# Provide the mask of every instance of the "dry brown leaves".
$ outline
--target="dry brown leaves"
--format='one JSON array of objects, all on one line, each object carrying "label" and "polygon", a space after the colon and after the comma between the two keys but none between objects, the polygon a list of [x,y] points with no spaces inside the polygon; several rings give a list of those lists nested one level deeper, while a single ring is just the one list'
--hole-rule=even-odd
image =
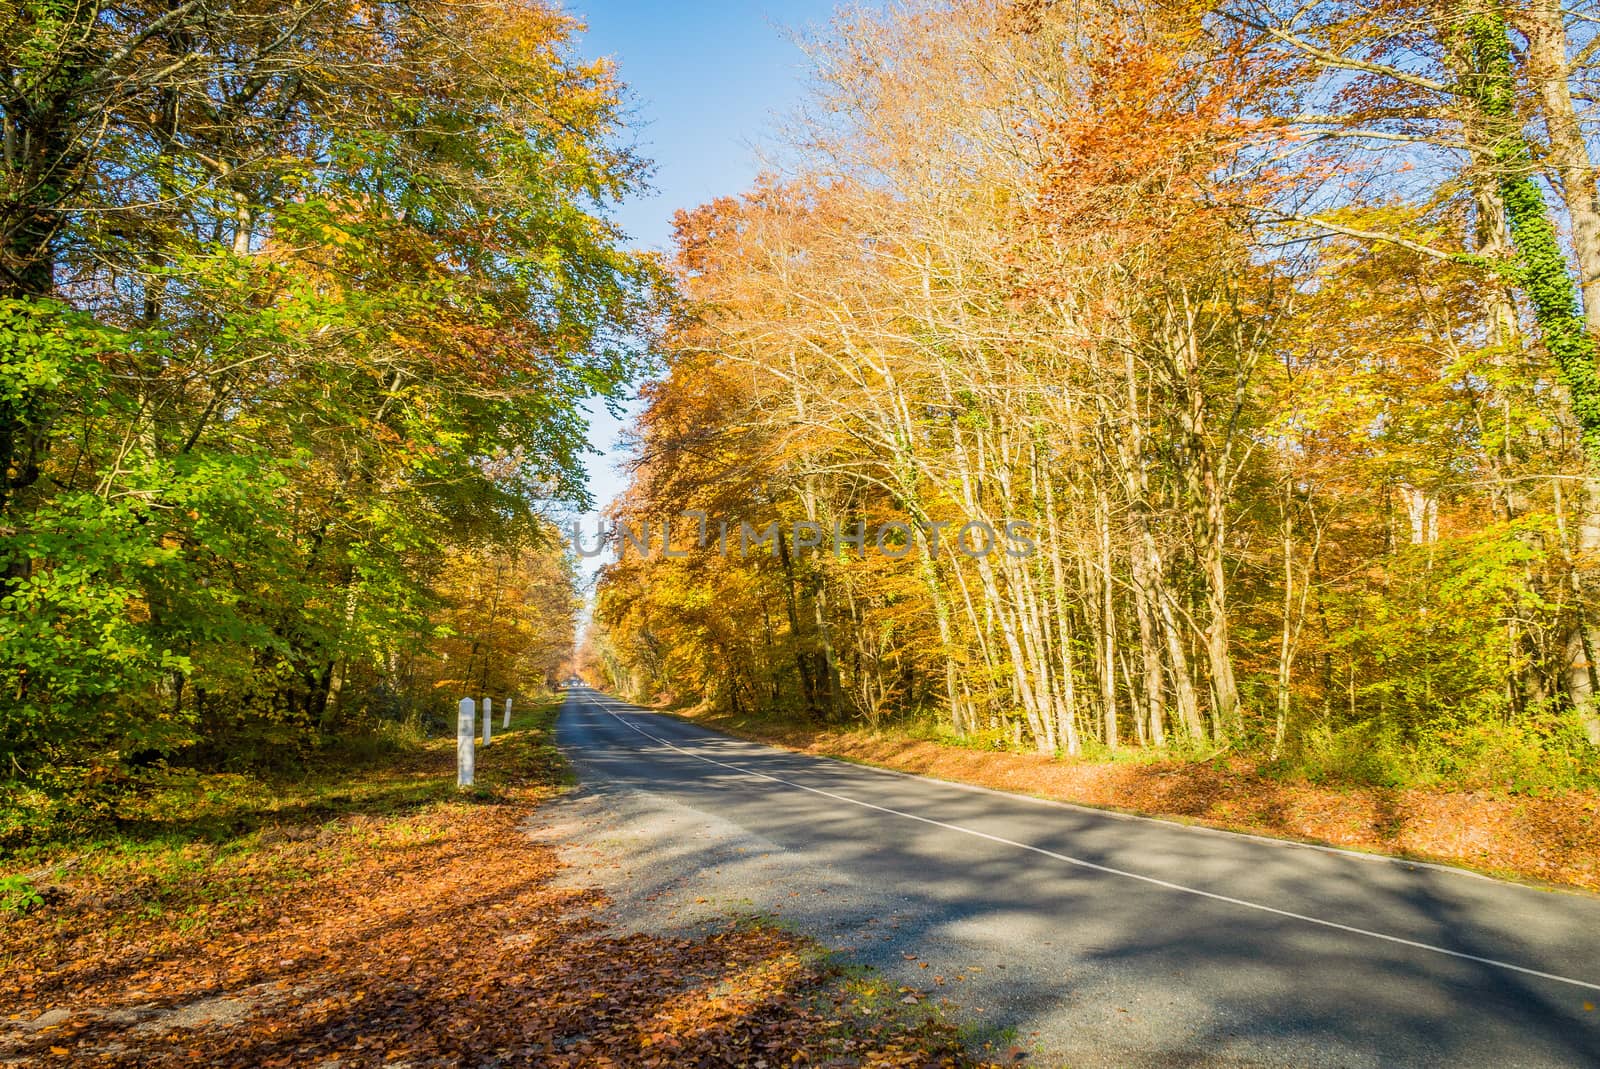
[{"label": "dry brown leaves", "polygon": [[513,793],[499,804],[450,803],[404,818],[344,818],[308,835],[282,835],[253,855],[243,874],[292,865],[306,874],[296,883],[227,903],[142,916],[139,889],[79,881],[44,912],[0,923],[0,986],[8,994],[0,1016],[0,1064],[162,1066],[615,1066],[966,1065],[949,1026],[927,1017],[903,1017],[880,1005],[842,1005],[840,979],[802,938],[764,926],[740,923],[693,940],[613,934],[600,917],[600,893],[554,886],[559,860],[521,831],[533,799]]},{"label": "dry brown leaves", "polygon": [[1042,756],[965,749],[898,734],[794,729],[768,731],[700,716],[702,722],[755,739],[812,754],[843,757],[893,769],[1077,803],[1189,819],[1211,826],[1464,865],[1511,876],[1600,890],[1600,793],[1581,791],[1538,797],[1435,790],[1324,786],[1283,781],[1258,774],[1250,760],[1235,758],[1224,769],[1208,763],[1061,761]]}]

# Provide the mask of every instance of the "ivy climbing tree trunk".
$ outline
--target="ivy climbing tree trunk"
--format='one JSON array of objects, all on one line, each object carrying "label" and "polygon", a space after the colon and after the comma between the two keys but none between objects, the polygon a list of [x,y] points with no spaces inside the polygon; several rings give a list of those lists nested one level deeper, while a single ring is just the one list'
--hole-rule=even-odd
[{"label": "ivy climbing tree trunk", "polygon": [[1600,377],[1596,370],[1596,341],[1586,328],[1573,280],[1542,190],[1535,179],[1535,160],[1521,127],[1517,109],[1517,81],[1504,11],[1497,7],[1479,8],[1470,0],[1461,23],[1471,67],[1462,78],[1461,93],[1478,112],[1492,138],[1494,162],[1498,170],[1498,188],[1516,249],[1515,276],[1531,304],[1539,332],[1568,390],[1572,413],[1579,426],[1585,459],[1591,471],[1600,470]]},{"label": "ivy climbing tree trunk", "polygon": [[[1535,178],[1535,162],[1518,114],[1516,73],[1504,10],[1496,5],[1478,9],[1470,7],[1461,24],[1468,64],[1460,86],[1490,142],[1499,195],[1517,254],[1513,274],[1533,308],[1536,325],[1568,391],[1571,411],[1578,424],[1588,480],[1586,530],[1595,532],[1600,478],[1600,376],[1596,369],[1597,345],[1589,324],[1600,320],[1600,287],[1586,286],[1582,305],[1543,192]],[[1549,24],[1550,4],[1536,4],[1527,27],[1534,79],[1539,86],[1552,146],[1573,220],[1580,264],[1589,263],[1596,254],[1594,178],[1565,93],[1565,76]],[[1568,690],[1590,742],[1600,746],[1600,678],[1597,674],[1595,633],[1585,610],[1594,588],[1579,564],[1572,573],[1578,598],[1577,622],[1566,642],[1569,663]],[[1557,77],[1562,83],[1559,91],[1550,86]]]},{"label": "ivy climbing tree trunk", "polygon": [[1565,14],[1557,0],[1529,0],[1510,13],[1516,28],[1527,39],[1525,77],[1542,110],[1548,145],[1545,161],[1559,180],[1558,192],[1567,210],[1573,255],[1578,269],[1578,289],[1582,296],[1584,320],[1591,335],[1600,336],[1600,193],[1590,152],[1572,94],[1568,58],[1569,42],[1564,23]]}]

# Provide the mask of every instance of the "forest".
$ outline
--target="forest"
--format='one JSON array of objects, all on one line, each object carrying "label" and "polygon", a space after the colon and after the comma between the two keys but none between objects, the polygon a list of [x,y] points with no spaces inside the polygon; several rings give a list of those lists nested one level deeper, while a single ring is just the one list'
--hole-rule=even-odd
[{"label": "forest", "polygon": [[1600,2],[1588,0],[983,0],[0,0],[0,1065],[261,1067],[1551,1066],[1600,1062]]},{"label": "forest", "polygon": [[631,485],[611,511],[617,524],[850,525],[908,518],[923,529],[1031,523],[1038,554],[883,554],[846,545],[803,554],[785,542],[745,556],[687,537],[673,556],[624,551],[603,573],[584,658],[591,677],[627,695],[816,724],[909,725],[961,746],[1092,757],[1255,755],[1275,768],[1335,781],[1541,790],[1592,785],[1600,773],[1600,556],[1600,200],[1593,155],[1600,54],[1596,15],[1549,0],[1344,3],[947,0],[850,11],[806,38],[809,96],[772,146],[772,171],[747,192],[678,214],[672,273],[680,294],[631,444]]},{"label": "forest", "polygon": [[[1367,783],[1546,788],[1593,785],[1600,776],[1600,205],[1591,132],[1600,80],[1600,21],[1547,0],[1467,4],[938,0],[848,10],[804,36],[808,95],[767,147],[770,169],[749,191],[679,213],[670,257],[633,251],[612,210],[649,183],[615,65],[580,55],[576,17],[527,0],[266,3],[188,0],[129,6],[11,0],[0,23],[0,754],[5,840],[65,811],[95,811],[166,768],[263,768],[438,729],[460,693],[531,694],[566,672],[584,593],[562,520],[585,506],[586,406],[619,402],[646,381],[614,524],[790,531],[751,555],[691,539],[669,557],[628,546],[602,572],[583,654],[590,678],[628,696],[842,727],[903,725],[964,746],[1101,758],[1254,755],[1290,771]],[[1034,554],[934,552],[927,535],[974,525],[1029,530]],[[797,544],[795,524],[825,533],[888,523],[918,531],[919,552]]]},{"label": "forest", "polygon": [[585,403],[606,403],[635,372],[664,281],[658,266],[628,250],[609,208],[643,183],[646,166],[623,137],[622,89],[611,64],[578,56],[573,18],[538,2],[177,0],[111,5],[58,0],[8,0],[0,17],[0,121],[0,782],[0,842],[24,839],[74,814],[93,814],[165,768],[240,769],[293,765],[325,747],[426,730],[465,694],[539,693],[569,657],[579,603],[575,570],[551,517],[584,504]]}]

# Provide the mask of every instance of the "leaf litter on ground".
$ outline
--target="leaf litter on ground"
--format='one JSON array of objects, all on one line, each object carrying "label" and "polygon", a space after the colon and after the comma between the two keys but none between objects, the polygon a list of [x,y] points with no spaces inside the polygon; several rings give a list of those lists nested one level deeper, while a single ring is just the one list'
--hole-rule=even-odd
[{"label": "leaf litter on ground", "polygon": [[[483,758],[489,785],[468,795],[423,791],[398,810],[344,812],[313,823],[271,825],[229,846],[190,844],[153,852],[130,851],[64,872],[45,906],[0,919],[0,1065],[297,1067],[304,1066],[854,1066],[973,1066],[956,1027],[932,1005],[856,977],[804,936],[743,918],[683,937],[616,932],[603,921],[601,891],[560,885],[555,848],[529,839],[524,826],[535,807],[555,793],[561,774],[544,714],[498,740]],[[440,744],[393,767],[394,776],[450,776],[453,748]]]}]

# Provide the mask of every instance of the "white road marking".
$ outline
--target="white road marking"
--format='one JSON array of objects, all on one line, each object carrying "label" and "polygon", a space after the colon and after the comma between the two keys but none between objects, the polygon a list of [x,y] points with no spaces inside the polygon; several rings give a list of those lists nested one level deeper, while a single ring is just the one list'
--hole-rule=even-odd
[{"label": "white road marking", "polygon": [[1170,890],[1331,929],[1589,990],[1600,991],[1600,984],[1542,971],[1491,958],[1471,954],[1195,888],[1154,877],[1099,864],[1000,836],[871,803],[704,756],[682,747],[642,729],[615,712],[591,700],[598,708],[638,734],[676,752],[705,763],[844,803],[910,820],[1041,855],[1076,867],[1133,880]]},{"label": "white road marking", "polygon": [[[1399,855],[1390,855],[1235,830],[1052,798],[885,767],[873,764],[776,746],[772,747],[800,757],[822,757],[847,764],[853,769],[922,782],[943,788],[990,795],[1014,802],[1019,801],[1045,807],[1058,808],[1108,819],[1151,824],[1196,834],[1245,840],[1270,847],[1317,852],[1368,865],[1394,866],[1406,869],[1429,869],[1449,876],[1467,878],[1506,887],[1539,890],[1546,893],[1580,896],[1588,893],[1572,888],[1523,883],[1444,863],[1432,862]],[[753,746],[770,745],[741,739]],[[688,724],[684,720],[674,717],[677,722]]]}]

